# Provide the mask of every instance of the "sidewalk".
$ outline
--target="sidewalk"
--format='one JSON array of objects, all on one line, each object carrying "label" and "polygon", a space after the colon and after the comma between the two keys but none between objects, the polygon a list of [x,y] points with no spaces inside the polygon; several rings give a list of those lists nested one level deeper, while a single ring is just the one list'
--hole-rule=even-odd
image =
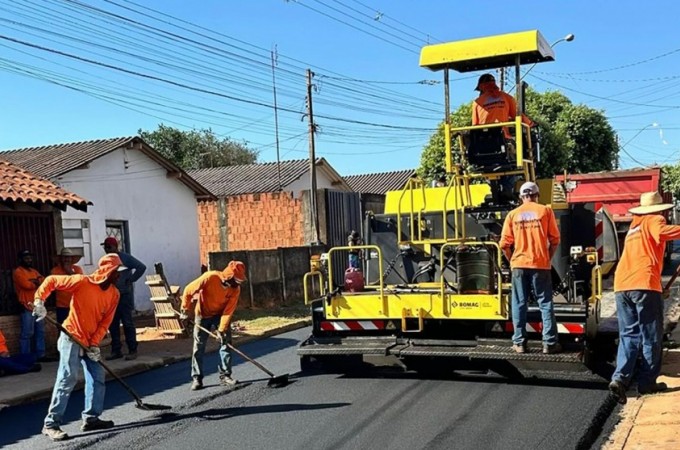
[{"label": "sidewalk", "polygon": [[[193,342],[192,338],[180,338],[164,337],[153,328],[143,327],[136,329],[139,343],[139,357],[133,361],[126,361],[122,359],[106,362],[119,376],[127,376],[139,373],[180,361],[190,359]],[[51,363],[42,363],[42,371],[20,375],[7,376],[0,378],[0,410],[9,406],[28,403],[50,397],[56,376],[57,362]],[[311,318],[295,318],[284,324],[280,324],[273,320],[268,327],[258,329],[252,334],[234,333],[233,344],[236,346],[307,326],[311,324]],[[211,352],[217,351],[218,345],[215,340],[209,339],[206,351]],[[107,356],[110,352],[109,344],[110,339],[102,343],[102,356]],[[82,389],[82,371],[76,389]],[[107,380],[112,379],[107,373]]]},{"label": "sidewalk", "polygon": [[[606,450],[680,449],[680,348],[664,350],[662,369],[662,375],[658,380],[667,383],[669,388],[666,392],[642,397],[633,397],[630,390],[628,402],[622,409],[620,421],[603,447]],[[680,346],[680,326],[677,326],[680,315],[680,305],[676,302],[668,317],[676,324],[671,336],[671,341]]]}]

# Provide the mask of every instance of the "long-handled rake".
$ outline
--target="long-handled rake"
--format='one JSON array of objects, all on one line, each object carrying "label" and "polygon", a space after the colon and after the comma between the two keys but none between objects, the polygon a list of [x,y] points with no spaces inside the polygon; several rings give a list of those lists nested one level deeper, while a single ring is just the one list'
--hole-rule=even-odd
[{"label": "long-handled rake", "polygon": [[[99,363],[113,378],[121,384],[130,395],[134,398],[136,407],[143,410],[153,411],[158,410],[170,410],[172,406],[155,404],[144,403],[139,395],[117,374],[103,361],[100,360]],[[44,318],[54,325],[80,347],[85,351],[89,351],[89,348],[82,343],[67,331],[64,327],[51,317],[47,316]]]},{"label": "long-handled rake", "polygon": [[[268,387],[276,388],[283,387],[289,384],[289,374],[276,375],[261,364],[227,342],[226,346],[243,358],[253,364],[268,375],[270,377],[267,384]],[[223,341],[217,334],[201,326],[189,319],[189,322],[208,334],[212,337],[221,342]],[[175,313],[179,314],[180,313],[172,309]]]}]

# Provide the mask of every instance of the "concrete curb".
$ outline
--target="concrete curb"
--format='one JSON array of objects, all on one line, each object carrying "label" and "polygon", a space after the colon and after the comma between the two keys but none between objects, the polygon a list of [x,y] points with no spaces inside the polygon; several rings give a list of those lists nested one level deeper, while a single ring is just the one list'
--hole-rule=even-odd
[{"label": "concrete curb", "polygon": [[[121,377],[127,377],[172,364],[190,359],[192,355],[184,355],[180,356],[170,356],[154,359],[150,361],[140,361],[115,372]],[[311,319],[302,319],[302,320],[283,326],[275,328],[265,331],[262,335],[250,336],[237,336],[233,338],[234,345],[242,345],[271,337],[280,334],[306,327],[312,324]],[[0,404],[0,411],[8,407],[35,402],[46,398],[50,398],[52,393],[52,386],[51,388],[38,390],[32,393],[15,398],[5,403]],[[74,390],[83,390],[84,382],[79,380]],[[106,380],[109,381],[114,379],[107,373]],[[210,350],[205,353],[213,353],[218,350]]]}]

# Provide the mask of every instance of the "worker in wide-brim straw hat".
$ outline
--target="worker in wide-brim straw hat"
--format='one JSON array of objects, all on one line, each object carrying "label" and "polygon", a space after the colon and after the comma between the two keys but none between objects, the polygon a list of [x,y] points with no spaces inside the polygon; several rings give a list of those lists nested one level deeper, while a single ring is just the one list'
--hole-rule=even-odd
[{"label": "worker in wide-brim straw hat", "polygon": [[616,368],[609,386],[610,390],[620,403],[626,403],[626,392],[630,384],[639,356],[642,360],[637,375],[637,390],[642,395],[663,391],[667,388],[666,384],[657,382],[661,363],[664,313],[661,278],[665,248],[668,241],[680,239],[680,225],[668,225],[663,213],[673,208],[672,204],[664,202],[659,192],[649,192],[641,194],[640,205],[629,210],[634,216],[626,237],[622,254],[615,273],[614,285],[619,331],[619,342]]}]

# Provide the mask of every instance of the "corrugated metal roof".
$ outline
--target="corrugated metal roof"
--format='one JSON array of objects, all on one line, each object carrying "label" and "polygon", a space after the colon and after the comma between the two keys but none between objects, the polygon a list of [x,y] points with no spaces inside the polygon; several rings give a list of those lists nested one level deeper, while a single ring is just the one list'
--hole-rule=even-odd
[{"label": "corrugated metal roof", "polygon": [[[279,180],[277,162],[262,163],[202,169],[189,171],[189,175],[200,183],[218,197],[251,193],[258,193],[275,192],[279,190]],[[280,161],[280,185],[284,190],[287,186],[301,178],[309,169],[309,160],[301,160]],[[317,161],[317,167],[324,162],[323,157]]]},{"label": "corrugated metal roof", "polygon": [[415,174],[415,170],[410,169],[406,170],[378,173],[365,174],[346,176],[344,178],[353,191],[366,194],[385,194],[389,191],[401,190],[406,184],[409,178]]},{"label": "corrugated metal roof", "polygon": [[0,160],[0,201],[11,202],[22,202],[32,204],[51,204],[65,211],[66,205],[71,206],[82,211],[87,211],[88,201],[74,194],[67,191],[48,180],[38,177],[31,173],[11,163]]},{"label": "corrugated metal roof", "polygon": [[178,175],[176,178],[200,196],[207,197],[213,197],[211,192],[191,178],[180,168],[156,151],[139,137],[133,136],[53,145],[0,151],[0,158],[23,168],[41,177],[52,179],[72,171],[122,147],[136,148],[170,172]]}]

